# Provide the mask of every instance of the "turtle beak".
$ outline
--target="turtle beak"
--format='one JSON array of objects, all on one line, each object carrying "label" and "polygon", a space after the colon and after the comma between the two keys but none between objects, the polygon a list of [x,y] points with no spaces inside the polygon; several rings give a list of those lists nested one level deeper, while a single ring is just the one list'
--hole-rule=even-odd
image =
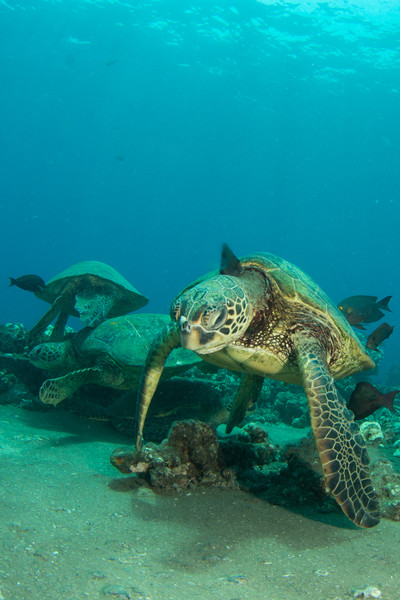
[{"label": "turtle beak", "polygon": [[199,345],[198,340],[196,341],[198,337],[196,334],[196,329],[189,321],[186,317],[182,315],[179,319],[178,324],[180,334],[181,344],[183,348],[189,349],[195,351],[199,349]]},{"label": "turtle beak", "polygon": [[192,327],[187,318],[183,316],[182,315],[179,319],[179,327],[181,334],[189,334],[191,330]]}]

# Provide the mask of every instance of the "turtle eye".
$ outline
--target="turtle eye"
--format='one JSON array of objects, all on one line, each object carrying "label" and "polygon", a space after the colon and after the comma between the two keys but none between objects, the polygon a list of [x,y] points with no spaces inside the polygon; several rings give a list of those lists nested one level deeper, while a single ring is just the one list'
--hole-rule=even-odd
[{"label": "turtle eye", "polygon": [[202,316],[202,325],[208,329],[218,329],[223,326],[226,320],[227,316],[227,310],[226,306],[215,308],[217,307],[211,307],[205,310]]}]

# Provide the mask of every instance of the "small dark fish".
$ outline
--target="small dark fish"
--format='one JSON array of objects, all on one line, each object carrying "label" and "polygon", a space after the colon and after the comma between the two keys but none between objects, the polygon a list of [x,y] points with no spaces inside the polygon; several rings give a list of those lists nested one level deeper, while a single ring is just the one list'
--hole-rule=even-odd
[{"label": "small dark fish", "polygon": [[366,382],[359,382],[356,386],[351,395],[348,407],[354,414],[355,421],[356,420],[362,419],[374,413],[379,408],[385,407],[394,412],[396,412],[394,408],[394,398],[400,391],[398,390],[383,394],[372,385]]},{"label": "small dark fish", "polygon": [[360,329],[365,329],[360,323],[371,323],[377,321],[384,316],[381,309],[391,312],[391,309],[387,306],[392,296],[388,296],[377,302],[377,297],[373,296],[360,295],[347,298],[341,301],[338,305],[339,309],[350,324]]},{"label": "small dark fish", "polygon": [[112,66],[112,65],[116,64],[117,60],[118,59],[112,59],[105,62],[105,66],[108,67]]},{"label": "small dark fish", "polygon": [[376,328],[369,336],[366,343],[366,348],[373,350],[377,350],[378,346],[386,339],[392,334],[394,327],[385,322]]},{"label": "small dark fish", "polygon": [[34,292],[38,292],[42,291],[45,286],[45,282],[40,276],[34,275],[26,275],[16,278],[9,277],[10,281],[9,286],[16,286],[24,290]]},{"label": "small dark fish", "polygon": [[121,162],[124,162],[125,159],[124,158],[122,155],[117,155],[115,156],[116,160],[117,160]]}]

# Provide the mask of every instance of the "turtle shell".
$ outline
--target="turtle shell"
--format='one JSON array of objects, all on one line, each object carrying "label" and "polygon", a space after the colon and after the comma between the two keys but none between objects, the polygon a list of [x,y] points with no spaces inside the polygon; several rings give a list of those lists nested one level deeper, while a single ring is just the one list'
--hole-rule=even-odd
[{"label": "turtle shell", "polygon": [[[337,331],[341,343],[348,348],[351,357],[360,360],[364,364],[364,368],[371,368],[375,365],[362,346],[360,341],[347,321],[332,301],[310,277],[295,265],[284,259],[269,253],[256,253],[239,258],[242,269],[256,269],[265,273],[278,293],[280,293],[290,301],[305,306],[322,313]],[[216,270],[203,276],[185,288],[177,297],[194,286],[219,274]]]},{"label": "turtle shell", "polygon": [[[100,261],[82,261],[69,267],[48,281],[42,291],[34,293],[38,298],[52,304],[62,291],[68,280],[78,280],[82,278],[83,286],[87,277],[87,286],[94,285],[111,285],[116,293],[112,308],[109,313],[108,317],[123,315],[138,309],[144,306],[148,303],[148,298],[141,294],[117,271],[112,267]],[[73,316],[81,316],[74,308],[71,308],[67,311]]]},{"label": "turtle shell", "polygon": [[[83,342],[81,350],[92,354],[107,354],[120,365],[125,366],[143,368],[152,342],[163,327],[170,323],[170,316],[160,314],[141,314],[139,315],[128,315],[106,320],[97,326]],[[178,348],[168,356],[165,367],[167,376],[171,376],[168,370],[173,369],[177,374],[184,371],[202,361],[199,357],[189,350]]]},{"label": "turtle shell", "polygon": [[269,253],[259,253],[246,256],[239,260],[243,268],[257,268],[265,271],[272,280],[283,295],[290,300],[296,301],[313,309],[322,312],[344,334],[348,336],[355,337],[351,327],[335,305],[310,276],[293,264],[286,260]]}]

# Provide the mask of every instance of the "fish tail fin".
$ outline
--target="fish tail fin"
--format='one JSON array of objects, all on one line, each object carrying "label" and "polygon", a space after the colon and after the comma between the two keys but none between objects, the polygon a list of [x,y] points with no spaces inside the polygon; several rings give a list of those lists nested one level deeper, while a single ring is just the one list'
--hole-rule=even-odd
[{"label": "fish tail fin", "polygon": [[379,402],[383,407],[387,408],[393,412],[396,412],[394,406],[394,400],[396,396],[400,391],[400,390],[396,390],[396,391],[389,392],[385,394],[381,394],[379,398]]},{"label": "fish tail fin", "polygon": [[393,296],[387,296],[378,302],[376,306],[382,309],[387,311],[392,312],[388,305],[389,302],[392,297]]},{"label": "fish tail fin", "polygon": [[8,287],[16,285],[16,280],[15,278],[9,277],[10,282]]}]

